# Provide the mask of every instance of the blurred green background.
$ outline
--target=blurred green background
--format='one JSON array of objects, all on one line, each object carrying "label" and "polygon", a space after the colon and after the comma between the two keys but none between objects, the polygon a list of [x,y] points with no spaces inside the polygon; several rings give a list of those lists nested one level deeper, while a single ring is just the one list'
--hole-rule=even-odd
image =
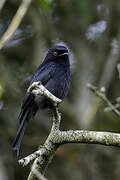
[{"label": "blurred green background", "polygon": [[[17,118],[19,113],[22,100],[25,91],[28,85],[32,75],[35,70],[43,60],[48,49],[56,43],[62,43],[67,45],[70,50],[72,78],[71,86],[67,99],[62,103],[60,108],[63,116],[60,128],[66,130],[71,129],[81,129],[105,131],[116,132],[120,133],[120,118],[116,117],[113,113],[104,113],[105,104],[97,98],[87,89],[86,85],[88,82],[100,87],[104,86],[107,91],[107,95],[111,101],[115,102],[115,98],[120,96],[120,82],[116,68],[116,66],[119,62],[120,54],[119,48],[120,44],[120,0],[113,1],[109,0],[52,0],[33,0],[21,24],[10,41],[5,46],[0,53],[0,180],[25,180],[29,174],[30,166],[26,167],[21,167],[18,163],[15,155],[10,146],[16,134],[18,125]],[[73,180],[120,180],[120,149],[115,147],[110,147],[98,145],[74,144],[67,144],[59,148],[53,161],[46,174],[49,180],[64,180],[68,179]],[[25,134],[21,150],[21,158],[35,151],[39,145],[43,143],[50,131],[52,120],[51,112],[47,111],[40,111],[34,119],[29,124]],[[0,38],[4,34],[19,6],[21,2],[20,0],[7,0],[0,14]]]}]

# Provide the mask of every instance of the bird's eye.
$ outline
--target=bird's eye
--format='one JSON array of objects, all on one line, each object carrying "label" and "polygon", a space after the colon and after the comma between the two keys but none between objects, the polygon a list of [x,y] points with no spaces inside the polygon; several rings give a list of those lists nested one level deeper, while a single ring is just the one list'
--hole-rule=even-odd
[{"label": "bird's eye", "polygon": [[54,53],[54,56],[58,56],[58,52],[56,50]]}]

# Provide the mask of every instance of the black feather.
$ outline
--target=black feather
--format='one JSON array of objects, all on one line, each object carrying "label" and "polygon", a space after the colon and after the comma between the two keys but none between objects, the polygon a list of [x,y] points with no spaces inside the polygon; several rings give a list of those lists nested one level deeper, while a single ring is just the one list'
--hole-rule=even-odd
[{"label": "black feather", "polygon": [[[62,100],[67,96],[68,90],[70,86],[70,69],[69,56],[67,55],[68,51],[68,50],[65,46],[55,45],[54,47],[49,50],[43,62],[38,68],[35,72],[32,79],[30,83],[30,85],[34,82],[41,81],[42,84],[54,95]],[[33,94],[27,93],[26,93],[24,97],[23,103],[22,105],[20,114],[18,120],[19,118],[19,127],[16,138],[15,139],[12,146],[15,151],[16,151],[17,155],[17,157],[19,156],[20,148],[24,134],[26,127],[26,126],[30,119],[34,117],[36,113],[39,109],[40,108],[44,109],[45,108],[51,108],[52,106],[51,104],[45,97],[41,96],[34,96]],[[57,51],[58,56],[54,56],[54,52],[55,52]]]}]

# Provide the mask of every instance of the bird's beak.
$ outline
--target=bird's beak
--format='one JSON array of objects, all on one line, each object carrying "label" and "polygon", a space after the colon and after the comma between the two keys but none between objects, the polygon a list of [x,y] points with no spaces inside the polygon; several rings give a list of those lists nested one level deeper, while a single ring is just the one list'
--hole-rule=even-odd
[{"label": "bird's beak", "polygon": [[58,55],[61,56],[68,55],[68,52],[65,52],[65,53]]}]

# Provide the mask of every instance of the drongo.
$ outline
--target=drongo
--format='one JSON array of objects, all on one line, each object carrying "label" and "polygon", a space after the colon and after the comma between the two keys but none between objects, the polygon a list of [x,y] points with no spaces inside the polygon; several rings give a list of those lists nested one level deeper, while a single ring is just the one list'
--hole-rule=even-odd
[{"label": "drongo", "polygon": [[[60,99],[63,100],[66,96],[68,92],[68,90],[70,86],[70,70],[69,53],[67,47],[62,45],[56,45],[49,49],[47,54],[43,62],[38,68],[35,72],[33,76],[29,86],[34,82],[42,81],[41,82],[41,84],[49,91],[54,95]],[[24,134],[25,129],[28,122],[31,118],[33,118],[39,109],[40,107],[41,109],[48,108],[52,108],[52,105],[50,101],[43,96],[38,95],[36,96],[32,94],[27,92],[23,98],[23,102],[21,107],[21,111],[18,118],[19,122],[19,126],[18,130],[17,135],[12,145],[13,150],[15,150],[17,154],[17,158],[19,156],[20,148]]]}]

